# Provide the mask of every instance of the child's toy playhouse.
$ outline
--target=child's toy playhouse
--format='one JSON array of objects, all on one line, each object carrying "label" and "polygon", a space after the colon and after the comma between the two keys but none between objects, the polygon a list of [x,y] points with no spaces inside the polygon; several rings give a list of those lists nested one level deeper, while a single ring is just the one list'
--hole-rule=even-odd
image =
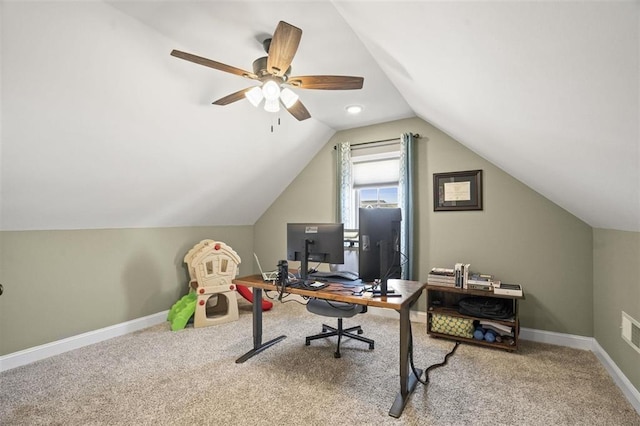
[{"label": "child's toy playhouse", "polygon": [[230,247],[222,242],[211,240],[203,240],[192,248],[183,259],[188,268],[190,279],[189,285],[190,293],[185,296],[171,308],[168,319],[172,324],[172,331],[184,328],[190,317],[194,315],[194,327],[201,327],[219,324],[237,320],[239,316],[236,288],[232,281],[235,277],[241,260],[237,253]]}]

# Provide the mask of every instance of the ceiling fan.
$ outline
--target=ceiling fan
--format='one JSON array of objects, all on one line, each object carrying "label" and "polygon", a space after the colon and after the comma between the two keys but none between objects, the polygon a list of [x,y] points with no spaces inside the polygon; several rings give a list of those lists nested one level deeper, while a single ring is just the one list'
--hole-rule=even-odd
[{"label": "ceiling fan", "polygon": [[214,101],[213,105],[227,105],[242,99],[246,97],[257,108],[264,98],[264,110],[271,112],[278,112],[281,103],[297,120],[301,121],[310,118],[310,114],[297,95],[290,87],[302,89],[333,90],[345,90],[362,89],[364,77],[324,75],[298,76],[290,76],[291,70],[291,63],[296,52],[302,36],[302,30],[281,20],[277,26],[272,38],[264,40],[263,46],[268,55],[257,59],[253,63],[253,72],[248,71],[195,55],[177,50],[172,50],[171,55],[191,62],[254,80],[259,81],[260,85],[249,87],[233,93]]}]

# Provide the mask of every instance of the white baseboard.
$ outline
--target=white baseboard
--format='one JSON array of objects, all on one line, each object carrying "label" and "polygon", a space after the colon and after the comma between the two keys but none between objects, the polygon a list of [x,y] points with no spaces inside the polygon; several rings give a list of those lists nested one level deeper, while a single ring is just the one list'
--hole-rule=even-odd
[{"label": "white baseboard", "polygon": [[600,345],[594,340],[594,347],[593,351],[596,356],[601,362],[623,393],[638,413],[640,414],[640,393],[631,383]]},{"label": "white baseboard", "polygon": [[[100,329],[17,352],[0,357],[0,372],[8,370],[88,345],[94,344],[111,338],[120,336],[165,322],[169,311],[164,311],[155,314]],[[636,389],[594,338],[540,330],[521,328],[520,339],[592,351],[600,361],[635,409],[640,415],[640,392]],[[369,313],[376,315],[397,319],[399,315],[396,311],[381,308],[369,307]],[[427,318],[426,312],[411,310],[409,319],[413,322],[426,324]]]},{"label": "white baseboard", "polygon": [[527,340],[541,343],[545,343],[578,349],[594,351],[594,338],[547,331],[525,328],[521,328],[519,337],[523,340]]},{"label": "white baseboard", "polygon": [[166,321],[169,311],[165,311],[144,317],[74,336],[60,340],[13,353],[0,357],[0,372],[8,370],[66,352],[143,329]]},{"label": "white baseboard", "polygon": [[[399,312],[389,309],[374,307],[368,307],[368,312],[375,315],[390,318],[399,319]],[[410,322],[416,322],[426,324],[427,320],[426,312],[411,310],[410,313]]]},{"label": "white baseboard", "polygon": [[633,385],[594,338],[553,332],[522,328],[521,327],[520,338],[524,340],[528,340],[541,343],[546,343],[568,347],[592,351],[603,365],[614,381],[637,412],[640,414],[640,393]]},{"label": "white baseboard", "polygon": [[[593,352],[603,365],[614,381],[634,408],[640,415],[640,392],[636,389],[594,338],[540,330],[525,328],[521,328],[519,337],[523,340],[527,340],[540,343],[545,343],[578,349],[589,350]],[[368,309],[371,314],[392,318],[398,318],[398,313],[392,310],[372,307]],[[411,322],[426,323],[427,319],[426,312],[411,310],[410,317]]]}]

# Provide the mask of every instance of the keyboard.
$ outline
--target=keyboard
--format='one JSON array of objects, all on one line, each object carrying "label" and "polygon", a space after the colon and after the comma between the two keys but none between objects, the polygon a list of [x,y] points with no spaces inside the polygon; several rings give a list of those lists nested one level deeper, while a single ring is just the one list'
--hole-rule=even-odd
[{"label": "keyboard", "polygon": [[287,287],[299,289],[314,291],[322,289],[328,287],[329,284],[302,280],[298,279],[299,280],[288,280]]},{"label": "keyboard", "polygon": [[354,281],[359,279],[358,274],[348,271],[336,271],[326,272],[318,271],[320,272],[315,272],[309,275],[310,278],[331,279],[338,279]]}]

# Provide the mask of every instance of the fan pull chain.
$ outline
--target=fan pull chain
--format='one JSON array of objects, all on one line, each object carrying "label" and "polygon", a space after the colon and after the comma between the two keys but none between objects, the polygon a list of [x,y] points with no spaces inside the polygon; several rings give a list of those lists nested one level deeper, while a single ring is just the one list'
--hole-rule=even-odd
[{"label": "fan pull chain", "polygon": [[[277,124],[279,127],[281,123],[280,116],[278,113],[277,120]],[[271,133],[275,132],[274,131],[274,123],[272,119],[271,129]]]}]

